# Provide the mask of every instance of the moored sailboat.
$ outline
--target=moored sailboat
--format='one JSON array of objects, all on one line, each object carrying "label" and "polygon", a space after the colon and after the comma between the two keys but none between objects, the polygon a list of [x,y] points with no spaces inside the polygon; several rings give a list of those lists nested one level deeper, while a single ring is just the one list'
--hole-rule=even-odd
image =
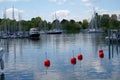
[{"label": "moored sailboat", "polygon": [[97,12],[94,11],[94,15],[93,15],[91,20],[90,23],[88,31],[90,33],[103,33],[104,31],[101,27],[100,21],[100,17]]}]

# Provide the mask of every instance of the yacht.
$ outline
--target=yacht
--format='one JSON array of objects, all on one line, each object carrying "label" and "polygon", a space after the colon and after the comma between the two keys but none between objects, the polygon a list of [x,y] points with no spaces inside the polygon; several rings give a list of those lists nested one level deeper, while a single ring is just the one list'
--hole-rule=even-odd
[{"label": "yacht", "polygon": [[39,38],[40,34],[37,28],[31,28],[29,32],[29,37],[33,39],[36,38],[40,39]]}]

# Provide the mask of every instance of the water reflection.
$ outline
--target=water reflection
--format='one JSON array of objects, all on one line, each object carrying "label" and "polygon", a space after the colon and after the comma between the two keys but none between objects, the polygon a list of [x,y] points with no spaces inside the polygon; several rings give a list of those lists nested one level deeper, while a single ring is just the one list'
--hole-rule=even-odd
[{"label": "water reflection", "polygon": [[5,75],[6,74],[2,73],[0,75],[0,80],[5,80]]},{"label": "water reflection", "polygon": [[109,59],[113,58],[115,54],[116,55],[119,55],[120,49],[120,44],[119,43],[115,44],[117,43],[113,44],[115,43],[110,44],[112,43],[108,43],[108,49]]},{"label": "water reflection", "polygon": [[4,68],[4,63],[3,59],[0,59],[0,65],[2,71]]},{"label": "water reflection", "polygon": [[[63,34],[61,35],[41,35],[41,37],[38,41],[26,39],[2,39],[1,41],[1,45],[6,51],[5,56],[5,60],[3,60],[5,65],[5,72],[4,76],[5,78],[2,77],[3,80],[13,80],[17,79],[22,80],[49,80],[47,79],[56,80],[81,80],[106,79],[113,80],[116,74],[120,74],[120,67],[119,69],[120,63],[120,55],[118,55],[120,51],[120,46],[118,45],[108,46],[104,40],[103,39],[104,36],[101,34]],[[70,59],[73,54],[72,50],[74,50],[74,56],[77,57],[78,53],[82,53],[84,57],[84,58],[80,63],[77,59],[77,64],[73,67],[70,62]],[[44,66],[43,61],[46,59],[45,52],[49,53],[47,55],[47,56],[51,61],[51,66],[47,70],[46,72],[46,68]],[[105,57],[102,59],[100,59],[98,55],[98,51],[99,49],[103,49],[105,54]],[[117,77],[118,80],[120,77],[118,76]],[[115,58],[112,58],[112,54],[113,56]],[[80,48],[81,50],[78,49]],[[115,55],[117,54],[118,56]],[[113,50],[113,54],[112,51]],[[109,59],[110,57],[110,61]],[[47,71],[47,75],[46,73]]]}]

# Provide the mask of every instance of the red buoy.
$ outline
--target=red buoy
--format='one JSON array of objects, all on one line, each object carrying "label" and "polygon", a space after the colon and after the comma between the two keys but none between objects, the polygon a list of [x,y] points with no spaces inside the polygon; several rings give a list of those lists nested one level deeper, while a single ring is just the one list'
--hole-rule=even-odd
[{"label": "red buoy", "polygon": [[78,57],[77,57],[80,62],[83,58],[82,54],[78,54]]},{"label": "red buoy", "polygon": [[73,57],[71,59],[71,64],[75,65],[76,63],[76,59],[77,58]]},{"label": "red buoy", "polygon": [[44,66],[48,68],[49,66],[50,68],[50,60],[46,59],[44,62]]},{"label": "red buoy", "polygon": [[99,53],[103,53],[103,52],[102,48],[100,51],[99,49]]},{"label": "red buoy", "polygon": [[104,53],[102,49],[100,50],[99,51],[99,56],[100,58],[104,58]]},{"label": "red buoy", "polygon": [[102,51],[100,54],[99,52],[99,57],[102,58],[104,58],[104,53]]}]

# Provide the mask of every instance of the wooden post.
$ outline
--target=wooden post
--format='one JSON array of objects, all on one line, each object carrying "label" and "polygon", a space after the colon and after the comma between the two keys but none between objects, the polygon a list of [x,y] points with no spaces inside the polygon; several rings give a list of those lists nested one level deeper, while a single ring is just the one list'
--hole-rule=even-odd
[{"label": "wooden post", "polygon": [[108,48],[109,52],[108,50],[109,54],[108,52],[109,56],[109,60],[111,57],[110,46],[110,30],[108,30],[108,40],[109,38],[108,44]]}]

